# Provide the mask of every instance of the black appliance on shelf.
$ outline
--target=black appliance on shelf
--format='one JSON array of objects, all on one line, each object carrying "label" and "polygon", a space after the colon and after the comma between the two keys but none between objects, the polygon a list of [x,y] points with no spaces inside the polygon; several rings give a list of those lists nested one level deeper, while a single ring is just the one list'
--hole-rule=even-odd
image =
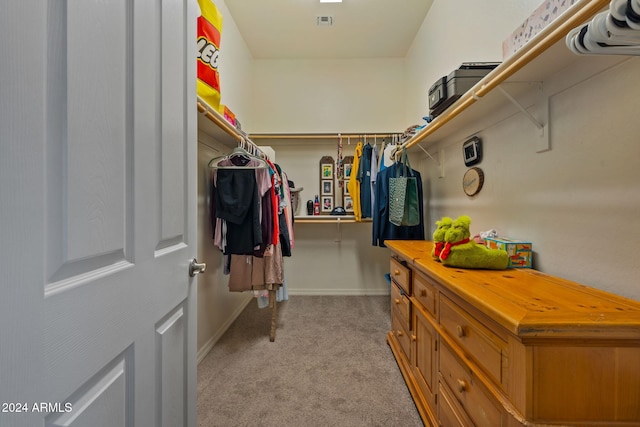
[{"label": "black appliance on shelf", "polygon": [[439,115],[471,88],[485,76],[500,64],[499,62],[465,62],[460,67],[449,74],[439,79],[433,84],[429,90],[429,105],[430,115],[433,119]]}]

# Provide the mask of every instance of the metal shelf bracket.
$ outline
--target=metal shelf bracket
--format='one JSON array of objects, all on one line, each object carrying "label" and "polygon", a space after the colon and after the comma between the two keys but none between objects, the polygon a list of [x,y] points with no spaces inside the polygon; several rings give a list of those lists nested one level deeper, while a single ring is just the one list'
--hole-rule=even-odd
[{"label": "metal shelf bracket", "polygon": [[418,143],[419,144],[416,144],[426,155],[438,165],[439,171],[439,177],[442,178],[444,177],[444,150],[440,150],[438,155],[439,159],[434,158],[424,147]]},{"label": "metal shelf bracket", "polygon": [[545,97],[541,103],[541,113],[544,118],[544,122],[542,122],[532,114],[510,94],[500,85],[495,87],[519,110],[530,120],[539,131],[539,137],[536,143],[536,152],[542,152],[550,150],[549,127],[549,98]]}]

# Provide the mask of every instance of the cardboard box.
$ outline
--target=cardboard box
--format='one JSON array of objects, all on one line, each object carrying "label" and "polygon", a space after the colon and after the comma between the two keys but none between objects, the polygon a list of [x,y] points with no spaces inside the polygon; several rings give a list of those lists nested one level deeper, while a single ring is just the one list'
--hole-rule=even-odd
[{"label": "cardboard box", "polygon": [[509,261],[508,268],[532,268],[532,243],[501,237],[497,237],[495,238],[485,238],[485,245],[491,249],[501,249],[506,251],[509,256]]},{"label": "cardboard box", "polygon": [[556,19],[564,12],[576,3],[579,0],[546,0],[508,37],[502,42],[503,60],[511,56],[526,43],[530,40],[550,23]]},{"label": "cardboard box", "polygon": [[220,104],[218,111],[225,119],[226,120],[235,127],[236,125],[236,119],[235,115],[226,105],[222,104]]}]

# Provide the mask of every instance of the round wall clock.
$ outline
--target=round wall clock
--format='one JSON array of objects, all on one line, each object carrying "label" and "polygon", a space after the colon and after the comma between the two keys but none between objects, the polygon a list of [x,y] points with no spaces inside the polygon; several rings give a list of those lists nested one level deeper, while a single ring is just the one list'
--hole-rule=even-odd
[{"label": "round wall clock", "polygon": [[479,193],[482,188],[484,180],[484,174],[482,170],[477,167],[473,167],[466,171],[463,177],[463,189],[465,193],[469,196],[473,196]]}]

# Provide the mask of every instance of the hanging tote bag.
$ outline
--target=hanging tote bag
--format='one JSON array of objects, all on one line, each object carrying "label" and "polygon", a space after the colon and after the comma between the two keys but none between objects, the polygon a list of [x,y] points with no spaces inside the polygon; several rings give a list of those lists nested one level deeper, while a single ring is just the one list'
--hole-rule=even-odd
[{"label": "hanging tote bag", "polygon": [[396,176],[389,179],[389,221],[396,226],[414,226],[420,224],[418,192],[416,179],[412,170],[406,153],[406,149],[403,149],[401,163],[396,166]]}]

